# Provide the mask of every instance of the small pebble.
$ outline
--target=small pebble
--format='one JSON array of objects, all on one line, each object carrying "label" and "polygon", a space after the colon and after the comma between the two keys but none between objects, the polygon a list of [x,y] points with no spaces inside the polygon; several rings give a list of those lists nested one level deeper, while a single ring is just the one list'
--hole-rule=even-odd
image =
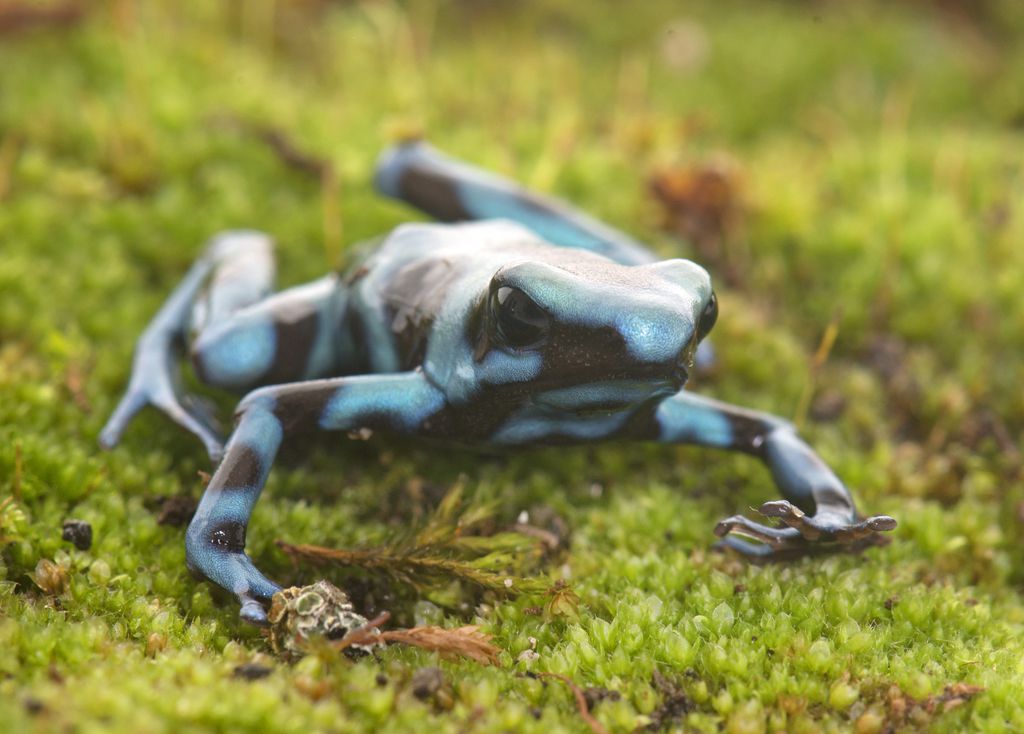
[{"label": "small pebble", "polygon": [[62,539],[71,543],[79,550],[85,551],[91,548],[93,537],[93,533],[91,524],[85,521],[72,519],[64,520],[62,531]]},{"label": "small pebble", "polygon": [[239,665],[234,668],[233,675],[236,678],[252,681],[261,679],[271,675],[272,668],[255,663],[250,662]]},{"label": "small pebble", "polygon": [[422,668],[416,671],[413,676],[411,682],[411,689],[414,696],[421,700],[427,700],[442,688],[444,684],[444,677],[443,673],[439,668],[430,666]]}]

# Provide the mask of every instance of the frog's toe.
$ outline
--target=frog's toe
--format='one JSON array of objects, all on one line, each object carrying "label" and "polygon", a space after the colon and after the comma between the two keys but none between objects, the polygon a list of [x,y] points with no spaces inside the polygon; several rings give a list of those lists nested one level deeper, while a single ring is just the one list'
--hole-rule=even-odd
[{"label": "frog's toe", "polygon": [[883,539],[877,533],[892,531],[897,525],[897,521],[889,516],[879,515],[860,520],[853,520],[835,513],[821,512],[815,515],[808,515],[788,501],[782,500],[764,503],[759,510],[763,516],[776,518],[789,527],[797,530],[806,541],[830,541],[843,545],[863,545],[865,541],[880,543]]},{"label": "frog's toe", "polygon": [[713,545],[716,550],[731,549],[752,560],[768,560],[774,558],[779,553],[779,549],[765,542],[758,543],[749,541],[735,535],[726,535]]},{"label": "frog's toe", "polygon": [[250,597],[246,598],[241,598],[241,607],[239,615],[242,620],[250,624],[261,627],[265,627],[269,625],[267,614],[263,605],[256,599]]},{"label": "frog's toe", "polygon": [[860,522],[839,528],[835,532],[838,542],[856,542],[872,538],[882,538],[876,533],[893,531],[897,526],[897,521],[890,516],[880,515],[870,517]]},{"label": "frog's toe", "polygon": [[107,450],[113,449],[119,442],[127,426],[132,419],[148,402],[146,395],[138,392],[130,391],[122,397],[115,410],[102,429],[99,438],[100,446]]},{"label": "frog's toe", "polygon": [[858,521],[852,521],[836,513],[823,513],[808,515],[787,500],[765,502],[760,509],[761,515],[779,520],[781,527],[770,527],[740,515],[733,516],[719,522],[714,531],[721,539],[716,546],[734,549],[747,557],[776,560],[834,552],[857,552],[873,545],[884,545],[888,540],[879,533],[893,530],[898,523],[890,516],[874,516]]},{"label": "frog's toe", "polygon": [[218,464],[223,455],[223,441],[219,435],[197,415],[187,410],[175,399],[155,400],[153,404],[157,407],[176,423],[200,439],[214,464]]},{"label": "frog's toe", "polygon": [[142,386],[131,386],[124,396],[100,433],[99,442],[103,448],[110,449],[117,445],[125,429],[134,416],[147,405],[151,405],[161,411],[176,423],[200,439],[214,464],[218,464],[223,455],[223,441],[212,426],[214,419],[209,406],[190,396],[179,397],[173,389],[158,379],[144,382]]},{"label": "frog's toe", "polygon": [[821,522],[814,523],[802,510],[786,500],[778,500],[763,503],[759,509],[760,514],[766,517],[777,518],[785,525],[797,531],[805,539],[809,541],[816,541],[822,537],[824,529]]},{"label": "frog's toe", "polygon": [[755,539],[769,546],[787,543],[800,538],[799,532],[791,528],[778,528],[767,526],[740,515],[735,515],[718,522],[715,528],[715,533],[718,537],[729,540],[735,535]]}]

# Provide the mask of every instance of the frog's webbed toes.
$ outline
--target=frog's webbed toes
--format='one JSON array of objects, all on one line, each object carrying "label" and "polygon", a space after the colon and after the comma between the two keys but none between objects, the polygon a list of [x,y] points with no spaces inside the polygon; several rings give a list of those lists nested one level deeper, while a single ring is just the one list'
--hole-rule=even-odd
[{"label": "frog's webbed toes", "polygon": [[[894,518],[887,516],[874,516],[861,520],[851,521],[839,513],[824,511],[812,516],[807,514],[788,501],[780,500],[764,503],[759,510],[763,516],[779,519],[780,527],[771,527],[738,515],[720,521],[715,528],[716,535],[723,539],[718,545],[732,548],[745,555],[756,558],[779,559],[834,552],[858,552],[870,546],[887,544],[888,539],[878,533],[892,531],[898,525]],[[754,539],[760,543],[753,543],[742,538]]]},{"label": "frog's webbed toes", "polygon": [[126,427],[138,412],[147,405],[154,406],[178,424],[200,439],[214,464],[219,463],[223,453],[223,441],[212,426],[213,420],[211,411],[196,398],[189,396],[179,397],[170,386],[161,384],[162,380],[153,380],[144,378],[131,385],[100,433],[99,442],[103,448],[110,449],[117,445]]},{"label": "frog's webbed toes", "polygon": [[806,541],[829,541],[841,544],[849,544],[864,540],[873,536],[877,533],[891,531],[897,526],[897,521],[889,516],[874,516],[858,521],[850,521],[842,514],[833,512],[823,511],[815,515],[808,515],[788,501],[780,500],[764,503],[759,510],[763,516],[776,518],[789,527],[797,530]]},{"label": "frog's webbed toes", "polygon": [[240,617],[243,621],[256,626],[265,627],[269,625],[268,616],[263,604],[256,599],[250,596],[240,596],[241,607],[239,613]]},{"label": "frog's webbed toes", "polygon": [[99,442],[102,448],[109,450],[115,447],[119,442],[128,424],[137,413],[149,403],[145,394],[130,391],[124,395],[113,413],[104,426],[99,436]]},{"label": "frog's webbed toes", "polygon": [[741,515],[735,515],[718,522],[714,534],[723,538],[736,535],[754,539],[768,545],[777,545],[800,539],[799,532],[791,528],[775,528],[754,521]]}]

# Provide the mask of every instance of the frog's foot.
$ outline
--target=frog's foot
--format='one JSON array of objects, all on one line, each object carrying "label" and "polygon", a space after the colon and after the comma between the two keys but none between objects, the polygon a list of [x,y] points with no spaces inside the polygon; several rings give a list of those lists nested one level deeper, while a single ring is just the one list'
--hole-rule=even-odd
[{"label": "frog's foot", "polygon": [[223,440],[212,427],[213,421],[212,412],[197,398],[186,395],[179,395],[167,370],[159,364],[154,365],[146,364],[151,360],[137,360],[142,363],[136,366],[128,389],[115,410],[100,433],[99,442],[103,448],[110,449],[118,444],[126,427],[138,412],[147,405],[154,406],[178,424],[199,438],[214,464],[218,464],[223,454]]},{"label": "frog's foot", "polygon": [[240,604],[240,616],[243,621],[259,626],[267,626],[268,620],[265,608],[281,587],[258,570],[244,550],[244,528],[238,523],[219,517],[205,517],[202,502],[186,533],[186,564],[195,577],[208,580],[221,587],[232,592]]},{"label": "frog's foot", "polygon": [[[747,556],[768,559],[779,559],[834,552],[857,552],[869,546],[884,544],[888,540],[879,533],[893,530],[898,525],[894,518],[887,516],[873,516],[860,521],[852,521],[840,513],[824,511],[812,516],[808,515],[787,500],[765,502],[760,508],[760,514],[781,520],[782,527],[771,527],[738,515],[720,521],[715,528],[715,534],[722,539],[720,545],[732,548]],[[744,538],[760,541],[755,544]]]},{"label": "frog's foot", "polygon": [[[222,563],[230,568],[228,572],[234,579],[236,586],[235,595],[240,605],[239,616],[242,621],[259,627],[265,627],[269,625],[267,610],[274,595],[280,591],[282,587],[265,577],[252,563],[246,554],[241,553],[229,558],[220,559]],[[222,576],[218,578],[210,578],[215,584],[227,579]],[[218,569],[219,573],[224,573],[225,569]]]},{"label": "frog's foot", "polygon": [[266,609],[263,603],[251,595],[247,594],[243,594],[238,597],[241,604],[239,616],[243,621],[255,626],[264,627],[269,625],[267,613]]}]

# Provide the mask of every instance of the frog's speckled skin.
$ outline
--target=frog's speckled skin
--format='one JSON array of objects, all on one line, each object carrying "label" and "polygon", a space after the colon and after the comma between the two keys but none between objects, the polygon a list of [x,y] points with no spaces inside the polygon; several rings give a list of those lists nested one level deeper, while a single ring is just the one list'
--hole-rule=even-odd
[{"label": "frog's speckled skin", "polygon": [[[714,323],[717,308],[707,271],[687,260],[661,261],[623,234],[572,209],[446,157],[422,143],[406,143],[383,156],[376,184],[383,193],[410,202],[443,221],[484,220],[459,224],[417,224],[398,227],[371,256],[345,277],[332,276],[271,296],[274,268],[269,237],[256,232],[232,232],[216,237],[139,339],[129,389],[101,435],[102,445],[114,446],[130,419],[144,405],[153,404],[202,439],[212,457],[221,459],[186,535],[189,567],[238,596],[244,620],[265,624],[264,603],[280,588],[256,569],[244,551],[247,524],[283,437],[303,431],[377,429],[474,445],[517,446],[623,438],[694,444],[744,451],[764,460],[785,499],[762,505],[761,514],[781,519],[783,527],[768,527],[737,515],[722,521],[715,530],[725,544],[751,556],[776,557],[855,547],[896,523],[883,515],[860,521],[847,489],[784,420],[682,392],[697,345]],[[176,389],[175,359],[187,336],[195,372],[210,385],[249,392],[238,407],[236,428],[222,453],[220,441]]]}]

